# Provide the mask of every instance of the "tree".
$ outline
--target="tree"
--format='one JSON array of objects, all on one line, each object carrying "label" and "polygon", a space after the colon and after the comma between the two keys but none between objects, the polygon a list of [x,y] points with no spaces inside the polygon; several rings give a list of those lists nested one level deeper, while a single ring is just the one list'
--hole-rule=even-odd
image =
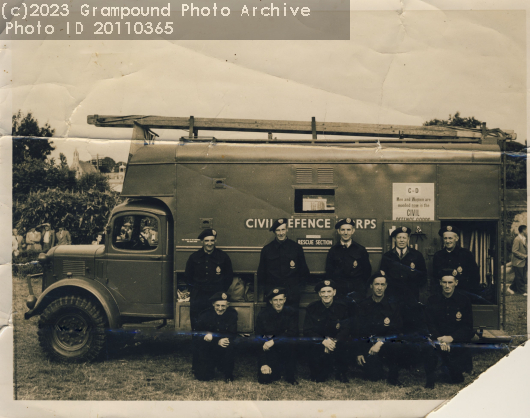
[{"label": "tree", "polygon": [[36,139],[28,137],[40,137],[45,138],[52,137],[55,132],[47,122],[43,127],[39,127],[38,121],[33,116],[30,111],[24,116],[19,109],[18,113],[12,116],[13,155],[13,164],[17,164],[22,163],[25,159],[30,158],[40,160],[45,160],[51,153],[55,149],[52,142],[47,139]]},{"label": "tree", "polygon": [[81,192],[85,192],[91,190],[97,190],[101,192],[110,191],[110,185],[107,177],[98,171],[94,173],[86,173],[82,175],[77,182],[77,190]]},{"label": "tree", "polygon": [[[526,148],[520,143],[506,141],[506,187],[509,189],[526,189],[527,185],[527,155]],[[423,126],[452,126],[468,128],[479,128],[483,123],[473,117],[461,117],[459,112],[456,112],[454,116],[450,115],[447,120],[433,119],[424,123]]]}]

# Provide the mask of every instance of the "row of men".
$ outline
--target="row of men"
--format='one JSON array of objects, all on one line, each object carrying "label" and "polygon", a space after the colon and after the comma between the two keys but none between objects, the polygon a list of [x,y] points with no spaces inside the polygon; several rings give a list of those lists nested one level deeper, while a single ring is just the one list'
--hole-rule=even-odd
[{"label": "row of men", "polygon": [[[457,383],[463,382],[463,372],[471,370],[471,357],[462,344],[469,343],[474,334],[471,304],[468,298],[455,290],[459,283],[457,270],[445,269],[440,272],[440,284],[443,292],[430,297],[425,309],[417,312],[416,324],[421,323],[421,333],[409,334],[404,332],[410,319],[402,314],[401,304],[393,302],[386,294],[389,287],[386,272],[379,271],[372,275],[369,283],[372,295],[359,303],[353,312],[344,300],[336,300],[338,286],[333,280],[324,280],[314,287],[320,299],[307,306],[303,327],[303,339],[298,339],[298,309],[286,305],[288,298],[286,288],[273,288],[265,297],[269,303],[257,316],[255,328],[256,337],[252,342],[257,358],[257,377],[259,383],[270,383],[283,378],[293,385],[297,384],[296,370],[297,354],[305,354],[309,361],[310,379],[316,382],[323,382],[335,371],[336,380],[348,383],[348,368],[353,359],[361,369],[364,380],[374,381],[385,379],[384,364],[388,369],[387,382],[401,387],[398,377],[400,368],[410,366],[414,359],[422,358],[426,376],[425,388],[434,388],[436,367],[440,357],[447,368],[452,382]],[[227,382],[233,381],[234,351],[239,342],[237,338],[237,311],[229,305],[227,293],[218,292],[208,299],[212,306],[200,314],[194,334],[193,370],[197,380],[213,380],[216,366]]]},{"label": "row of men", "polygon": [[46,252],[51,248],[57,245],[71,245],[72,242],[70,234],[62,225],[58,227],[58,232],[54,231],[49,223],[45,223],[35,227],[31,227],[24,237],[23,232],[15,228],[12,231],[12,252],[17,257],[19,252],[24,250],[31,251],[42,251]]},{"label": "row of men", "polygon": [[[284,287],[289,297],[289,305],[299,307],[301,288],[306,282],[310,274],[305,258],[302,246],[288,238],[287,219],[282,218],[275,221],[270,230],[276,237],[261,250],[258,272],[258,283],[265,286],[265,293],[276,287]],[[209,306],[208,298],[217,292],[226,292],[232,282],[233,276],[232,264],[228,254],[215,247],[218,232],[212,229],[205,229],[198,237],[202,242],[202,248],[190,256],[187,262],[185,273],[190,292],[190,311],[192,329],[195,329],[198,314]],[[337,285],[337,298],[359,301],[368,295],[368,283],[372,270],[367,249],[352,239],[355,229],[355,224],[352,219],[346,218],[337,222],[335,228],[341,240],[330,248],[326,261],[326,279],[334,281]],[[411,231],[408,227],[399,227],[392,232],[392,236],[395,240],[395,247],[383,255],[379,269],[386,272],[389,286],[389,297],[411,306],[418,302],[420,289],[427,281],[427,267],[422,253],[409,246]],[[480,280],[479,270],[472,253],[458,245],[460,232],[456,226],[448,225],[440,229],[439,234],[443,240],[444,248],[434,254],[433,271],[438,272],[445,268],[456,270],[460,290],[467,293],[470,298],[477,298]]]}]

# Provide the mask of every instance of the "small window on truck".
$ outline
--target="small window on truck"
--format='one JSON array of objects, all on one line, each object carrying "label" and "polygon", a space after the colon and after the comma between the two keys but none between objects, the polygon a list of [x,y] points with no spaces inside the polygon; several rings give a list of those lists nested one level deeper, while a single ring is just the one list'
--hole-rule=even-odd
[{"label": "small window on truck", "polygon": [[294,198],[295,206],[295,213],[335,213],[335,189],[295,189],[295,200]]},{"label": "small window on truck", "polygon": [[112,243],[115,248],[127,250],[140,251],[147,251],[156,249],[158,246],[158,221],[155,217],[137,214],[139,215],[126,215],[115,218],[112,235]]}]

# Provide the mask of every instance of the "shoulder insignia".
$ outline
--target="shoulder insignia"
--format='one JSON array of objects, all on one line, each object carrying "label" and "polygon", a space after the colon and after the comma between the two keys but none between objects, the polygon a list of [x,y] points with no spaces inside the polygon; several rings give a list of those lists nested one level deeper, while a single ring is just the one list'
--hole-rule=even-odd
[{"label": "shoulder insignia", "polygon": [[336,325],[336,329],[339,330],[340,328],[340,323],[337,323]]},{"label": "shoulder insignia", "polygon": [[273,290],[274,295],[275,294],[279,293],[279,288],[278,290],[277,288]]},{"label": "shoulder insignia", "polygon": [[353,268],[356,268],[358,265],[358,263],[355,259],[353,263]]},{"label": "shoulder insignia", "polygon": [[457,270],[453,270],[452,274],[455,278],[456,277],[458,273],[457,274]]},{"label": "shoulder insignia", "polygon": [[447,231],[452,231],[452,226],[448,226],[446,227]]},{"label": "shoulder insignia", "polygon": [[216,273],[219,274],[221,273],[221,269],[220,266],[217,266],[216,269]]},{"label": "shoulder insignia", "polygon": [[461,274],[462,274],[463,270],[461,266],[460,265],[457,269],[457,272]]},{"label": "shoulder insignia", "polygon": [[291,268],[294,268],[295,267],[295,263],[294,260],[291,260],[290,264]]},{"label": "shoulder insignia", "polygon": [[226,293],[222,293],[221,297],[222,297],[223,300],[226,300],[227,298],[227,294]]},{"label": "shoulder insignia", "polygon": [[330,285],[330,281],[329,280],[325,280],[324,283],[327,287],[328,286]]},{"label": "shoulder insignia", "polygon": [[415,268],[415,264],[413,263],[411,263],[410,266],[413,270]]},{"label": "shoulder insignia", "polygon": [[459,310],[456,314],[456,317],[457,321],[460,321],[462,317],[462,315],[460,311]]},{"label": "shoulder insignia", "polygon": [[387,316],[384,320],[384,326],[389,326],[390,322],[390,320]]}]

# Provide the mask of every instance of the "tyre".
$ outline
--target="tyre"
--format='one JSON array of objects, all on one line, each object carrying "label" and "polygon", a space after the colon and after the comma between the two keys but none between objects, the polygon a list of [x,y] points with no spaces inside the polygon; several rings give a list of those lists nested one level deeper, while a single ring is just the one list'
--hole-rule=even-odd
[{"label": "tyre", "polygon": [[39,342],[44,352],[51,360],[70,363],[91,361],[97,357],[105,345],[106,339],[105,329],[106,325],[106,317],[100,306],[85,297],[77,296],[65,296],[54,301],[41,313],[38,325]]}]

